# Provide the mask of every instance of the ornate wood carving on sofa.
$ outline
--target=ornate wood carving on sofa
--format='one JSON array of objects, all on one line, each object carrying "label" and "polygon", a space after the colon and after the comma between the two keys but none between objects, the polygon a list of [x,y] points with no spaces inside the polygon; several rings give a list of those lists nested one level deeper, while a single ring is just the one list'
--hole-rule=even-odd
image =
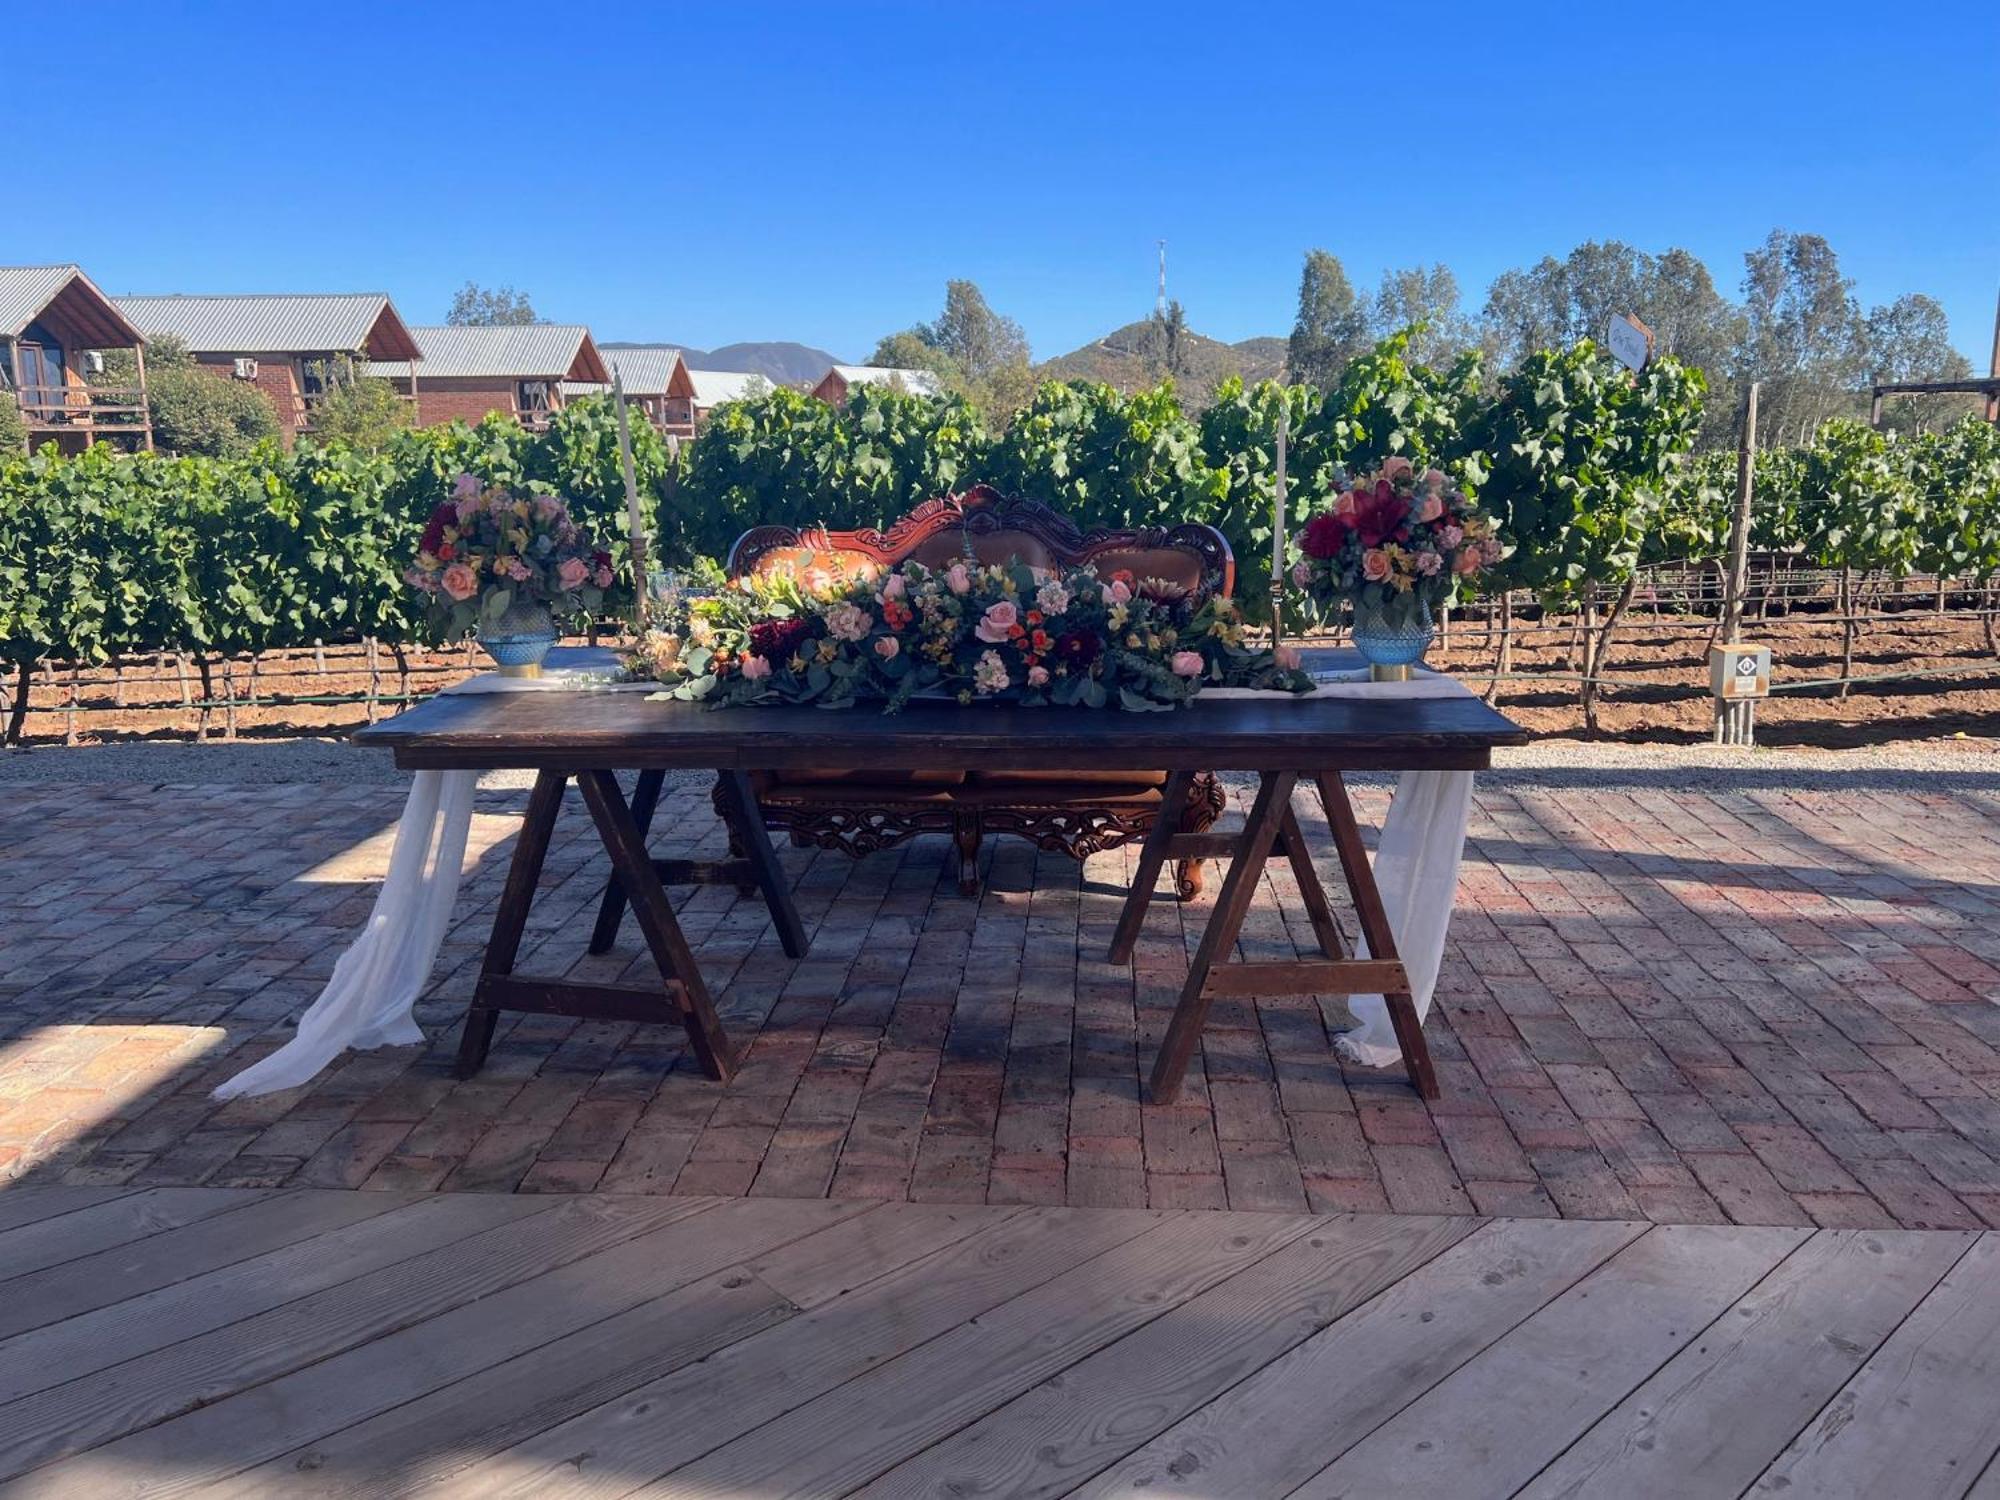
[{"label": "ornate wood carving on sofa", "polygon": [[[958,851],[960,892],[978,893],[978,851],[986,833],[1014,835],[1075,858],[1145,837],[1159,815],[1166,776],[1159,771],[1042,772],[1004,769],[868,773],[792,771],[755,773],[751,780],[767,827],[788,830],[794,843],[866,854],[926,832],[950,834]],[[940,567],[963,558],[990,564],[1016,558],[1033,566],[1095,566],[1175,581],[1198,595],[1233,593],[1234,560],[1225,537],[1205,524],[1085,531],[1043,503],[981,486],[927,501],[883,531],[761,526],[745,533],[730,552],[729,575],[866,562],[887,566],[909,560]],[[1185,804],[1174,812],[1184,832],[1205,831],[1221,813],[1224,795],[1212,772],[1196,775]],[[1199,862],[1187,860],[1176,865],[1176,888],[1184,901],[1200,891]]]}]

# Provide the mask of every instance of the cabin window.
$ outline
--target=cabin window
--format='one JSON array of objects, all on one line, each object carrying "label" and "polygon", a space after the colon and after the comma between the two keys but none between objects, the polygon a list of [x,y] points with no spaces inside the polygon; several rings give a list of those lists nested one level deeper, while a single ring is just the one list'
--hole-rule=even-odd
[{"label": "cabin window", "polygon": [[517,387],[517,407],[523,413],[547,414],[550,409],[550,383],[544,380],[520,381]]},{"label": "cabin window", "polygon": [[341,372],[340,363],[331,357],[301,359],[299,363],[299,383],[302,394],[309,400],[324,396],[339,384]]}]

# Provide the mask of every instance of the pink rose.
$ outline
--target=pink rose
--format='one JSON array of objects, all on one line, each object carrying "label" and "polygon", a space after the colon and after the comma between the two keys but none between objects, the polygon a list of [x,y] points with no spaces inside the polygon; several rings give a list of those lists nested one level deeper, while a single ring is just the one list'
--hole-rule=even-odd
[{"label": "pink rose", "polygon": [[462,601],[471,597],[477,590],[476,576],[469,567],[461,563],[453,563],[445,569],[442,578],[443,589],[454,600]]},{"label": "pink rose", "polygon": [[894,636],[884,636],[877,639],[874,643],[873,649],[877,655],[886,660],[895,658],[900,653],[900,643],[898,638]]},{"label": "pink rose", "polygon": [[1433,522],[1443,514],[1443,501],[1435,494],[1428,494],[1421,500],[1418,518],[1420,523]]},{"label": "pink rose", "polygon": [[969,572],[963,563],[955,563],[946,571],[946,584],[954,594],[963,595],[970,591],[971,583]]},{"label": "pink rose", "polygon": [[612,570],[608,567],[599,567],[593,575],[592,581],[599,589],[610,588],[613,579]]},{"label": "pink rose", "polygon": [[1468,548],[1458,554],[1454,563],[1454,571],[1461,576],[1468,576],[1477,571],[1481,561],[1478,549]]},{"label": "pink rose", "polygon": [[1190,678],[1198,676],[1204,671],[1204,662],[1202,656],[1197,652],[1189,650],[1174,652],[1170,660],[1170,667],[1174,674]]},{"label": "pink rose", "polygon": [[1333,513],[1339,516],[1352,517],[1355,512],[1356,504],[1355,493],[1351,490],[1341,492],[1336,501]]},{"label": "pink rose", "polygon": [[906,596],[906,582],[901,574],[892,574],[884,580],[880,596],[881,601],[900,600]]},{"label": "pink rose", "polygon": [[1387,579],[1391,571],[1390,562],[1385,552],[1379,548],[1370,548],[1363,553],[1362,570],[1365,578],[1371,581],[1381,581]]},{"label": "pink rose", "polygon": [[1400,457],[1392,457],[1384,462],[1378,471],[1377,479],[1392,482],[1399,476],[1412,473],[1414,465],[1406,458]]},{"label": "pink rose", "polygon": [[1447,476],[1441,471],[1435,468],[1427,468],[1422,477],[1422,483],[1427,489],[1440,490],[1446,486],[1448,482]]},{"label": "pink rose", "polygon": [[1308,587],[1312,579],[1312,569],[1309,562],[1303,559],[1291,567],[1291,578],[1294,585],[1300,588]]},{"label": "pink rose", "polygon": [[1274,663],[1279,669],[1289,671],[1298,670],[1302,663],[1302,654],[1298,647],[1281,644],[1274,648]]},{"label": "pink rose", "polygon": [[1003,600],[988,606],[974,632],[978,639],[989,644],[1004,644],[1010,640],[1012,629],[1018,625],[1018,610],[1012,602]]},{"label": "pink rose", "polygon": [[1131,587],[1122,579],[1114,578],[1106,590],[1106,594],[1113,604],[1128,604],[1133,595]]},{"label": "pink rose", "polygon": [[1050,674],[1045,667],[1037,665],[1029,669],[1026,680],[1029,687],[1038,688],[1045,686],[1050,679]]},{"label": "pink rose", "polygon": [[742,658],[741,671],[745,679],[752,681],[760,681],[770,676],[772,669],[771,663],[765,658],[754,654]]},{"label": "pink rose", "polygon": [[580,558],[569,558],[560,563],[557,572],[558,584],[562,590],[569,591],[581,587],[589,576],[589,566]]}]

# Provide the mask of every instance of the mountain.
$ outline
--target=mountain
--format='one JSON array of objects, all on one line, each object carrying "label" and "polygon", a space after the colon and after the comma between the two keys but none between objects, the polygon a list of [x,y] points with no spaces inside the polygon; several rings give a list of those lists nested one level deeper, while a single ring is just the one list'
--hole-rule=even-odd
[{"label": "mountain", "polygon": [[[775,385],[814,385],[830,366],[841,362],[835,355],[820,349],[789,341],[737,342],[706,351],[680,345],[689,368],[761,374]],[[599,347],[606,350],[641,346],[637,341],[601,342]]]},{"label": "mountain", "polygon": [[[1149,320],[1129,324],[1084,347],[1042,363],[1035,371],[1040,378],[1097,380],[1127,391],[1157,383],[1161,369],[1153,323]],[[1288,343],[1282,337],[1257,337],[1230,344],[1187,331],[1182,373],[1177,383],[1185,404],[1202,406],[1216,385],[1230,374],[1240,374],[1246,383],[1283,376]]]}]

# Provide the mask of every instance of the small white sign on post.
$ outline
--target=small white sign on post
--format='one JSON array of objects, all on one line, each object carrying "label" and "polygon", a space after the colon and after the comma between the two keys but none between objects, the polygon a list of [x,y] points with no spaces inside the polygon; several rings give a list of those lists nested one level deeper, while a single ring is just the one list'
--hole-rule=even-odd
[{"label": "small white sign on post", "polygon": [[1764,698],[1770,693],[1771,655],[1770,648],[1737,643],[1714,646],[1710,649],[1711,686],[1714,697],[1726,701],[1744,701]]},{"label": "small white sign on post", "polygon": [[1643,369],[1651,356],[1654,339],[1651,329],[1635,317],[1623,314],[1613,314],[1609,320],[1607,342],[1611,352],[1619,361],[1635,372]]}]

